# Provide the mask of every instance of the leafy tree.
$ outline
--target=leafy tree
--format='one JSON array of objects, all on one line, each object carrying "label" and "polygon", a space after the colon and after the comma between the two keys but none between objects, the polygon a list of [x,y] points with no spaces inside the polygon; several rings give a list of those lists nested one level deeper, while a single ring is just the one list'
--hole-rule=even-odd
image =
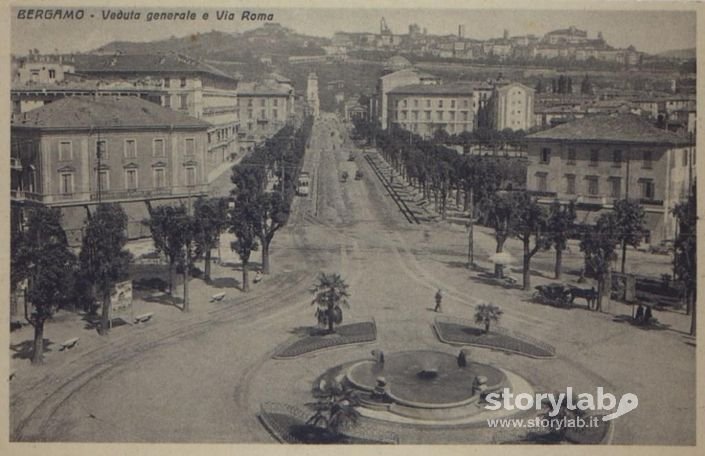
[{"label": "leafy tree", "polygon": [[562,272],[562,256],[563,252],[567,247],[567,242],[573,230],[576,217],[574,206],[572,202],[568,206],[563,206],[557,201],[552,204],[550,209],[547,221],[547,234],[550,244],[555,250],[555,279],[560,280]]},{"label": "leafy tree", "polygon": [[286,224],[289,216],[289,206],[283,196],[279,192],[261,194],[258,198],[255,209],[257,214],[257,235],[262,246],[262,268],[264,274],[269,274],[270,270],[270,246],[274,236],[277,231]]},{"label": "leafy tree", "polygon": [[100,295],[102,301],[101,324],[100,331],[101,335],[107,335],[109,331],[110,303],[110,295],[116,283],[127,278],[131,253],[124,249],[127,242],[126,228],[128,219],[126,214],[119,204],[109,204],[105,203],[99,205],[93,215],[88,218],[84,231],[79,259],[83,277],[94,283]]},{"label": "leafy tree", "polygon": [[174,280],[174,270],[176,265],[183,256],[184,244],[183,234],[180,230],[180,226],[179,219],[183,219],[186,215],[186,209],[182,206],[173,206],[165,205],[150,209],[150,219],[145,222],[149,226],[155,248],[160,253],[164,254],[167,258],[169,271],[169,294],[173,296]]},{"label": "leafy tree", "polygon": [[227,228],[227,221],[226,217],[228,208],[226,199],[222,198],[212,198],[204,199],[200,198],[195,202],[194,209],[194,240],[198,256],[204,258],[204,278],[208,283],[211,279],[211,252],[213,248],[216,248],[219,242],[221,233]]},{"label": "leafy tree", "polygon": [[477,305],[474,317],[475,323],[484,325],[484,333],[487,334],[489,333],[491,323],[498,323],[503,313],[499,306],[488,303],[486,304],[481,304]]},{"label": "leafy tree", "polygon": [[601,311],[608,306],[603,306],[603,302],[606,298],[608,305],[611,291],[611,264],[616,257],[616,250],[619,239],[620,228],[618,224],[617,218],[613,212],[602,214],[596,222],[595,226],[590,228],[584,233],[583,238],[580,243],[580,250],[585,254],[585,262],[586,268],[594,273],[598,282],[598,296],[596,310]]},{"label": "leafy tree", "polygon": [[585,74],[585,75],[581,83],[580,93],[584,95],[593,95],[594,91],[593,89],[593,85],[589,78],[588,74]]},{"label": "leafy tree", "polygon": [[249,282],[248,277],[250,256],[253,251],[257,251],[259,247],[257,239],[259,221],[258,206],[253,200],[254,197],[249,197],[246,195],[242,195],[236,200],[234,208],[230,212],[229,231],[236,236],[236,240],[231,243],[231,249],[237,253],[242,263],[242,292],[249,292]]},{"label": "leafy tree", "polygon": [[644,210],[637,201],[624,199],[615,202],[614,209],[618,227],[618,239],[621,245],[621,272],[625,273],[626,253],[627,246],[631,246],[635,248],[639,246],[644,235],[645,229],[645,217]]},{"label": "leafy tree", "polygon": [[71,297],[76,267],[76,258],[69,247],[65,233],[60,223],[61,213],[59,209],[39,206],[29,211],[26,231],[17,235],[14,240],[17,244],[16,251],[22,254],[15,260],[15,265],[28,282],[27,300],[32,303],[32,312],[28,312],[28,303],[25,301],[25,318],[34,328],[32,364],[43,363],[44,337],[44,323],[60,308],[67,304]]},{"label": "leafy tree", "polygon": [[182,254],[177,258],[177,263],[181,269],[183,278],[183,305],[182,309],[185,313],[190,311],[189,282],[190,273],[193,268],[193,263],[200,255],[196,244],[197,228],[197,223],[194,217],[189,215],[184,207],[175,218],[174,221],[175,243],[180,243],[182,247]]},{"label": "leafy tree", "polygon": [[341,306],[348,306],[347,298],[350,296],[348,292],[348,285],[340,275],[336,273],[327,274],[321,273],[318,278],[311,291],[314,296],[312,304],[317,306],[316,315],[319,324],[328,326],[329,333],[335,333],[335,325],[340,324],[343,318],[343,314]]},{"label": "leafy tree", "polygon": [[[530,290],[530,262],[532,257],[540,250],[549,246],[549,240],[547,235],[546,220],[546,213],[536,200],[524,193],[514,195],[516,211],[515,224],[514,231],[523,244],[523,290]],[[535,245],[531,246],[531,240],[533,236]]]},{"label": "leafy tree", "polygon": [[674,208],[673,212],[677,219],[679,230],[674,246],[675,275],[684,283],[685,289],[684,297],[686,302],[687,313],[691,315],[691,325],[690,332],[691,336],[696,336],[696,312],[697,302],[696,298],[697,284],[697,213],[696,188],[693,184],[693,189],[687,201],[680,203]]},{"label": "leafy tree", "polygon": [[[498,192],[488,196],[481,202],[482,208],[487,225],[495,231],[496,253],[501,253],[507,239],[515,235],[517,211],[517,199],[505,192]],[[498,279],[503,277],[503,264],[495,263],[495,275]]]}]

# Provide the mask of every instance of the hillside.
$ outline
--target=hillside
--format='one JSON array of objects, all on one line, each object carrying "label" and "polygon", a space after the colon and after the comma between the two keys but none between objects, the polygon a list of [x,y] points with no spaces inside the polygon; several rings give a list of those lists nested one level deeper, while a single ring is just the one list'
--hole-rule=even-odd
[{"label": "hillside", "polygon": [[232,61],[251,61],[263,55],[321,55],[325,53],[321,47],[329,43],[329,39],[298,34],[292,30],[277,24],[266,24],[261,27],[241,33],[233,34],[216,31],[194,34],[181,37],[172,36],[168,39],[148,42],[135,42],[119,41],[111,42],[91,52],[105,54],[120,52],[126,54],[143,54],[165,52],[177,52],[186,54],[196,58]]},{"label": "hillside", "polygon": [[673,59],[696,59],[696,48],[688,48],[686,49],[681,49],[665,51],[657,54],[655,54],[659,57]]}]

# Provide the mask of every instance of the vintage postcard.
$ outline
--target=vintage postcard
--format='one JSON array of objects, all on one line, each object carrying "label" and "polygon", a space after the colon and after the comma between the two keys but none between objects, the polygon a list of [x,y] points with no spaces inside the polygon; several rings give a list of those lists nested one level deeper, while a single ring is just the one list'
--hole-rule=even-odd
[{"label": "vintage postcard", "polygon": [[[44,451],[36,443],[66,443],[45,451],[71,455],[75,444],[229,444],[213,448],[230,454],[233,444],[262,444],[246,451],[272,452],[304,445],[412,445],[467,445],[467,451],[536,451],[534,444],[560,453],[585,452],[584,445],[623,446],[637,450],[696,454],[697,374],[697,222],[698,114],[698,16],[704,12],[698,3],[500,3],[400,4],[389,2],[274,2],[129,5],[106,3],[18,2],[7,7],[5,151],[9,154],[6,251],[7,395],[8,454]],[[88,450],[125,452],[125,447],[99,447]]]}]

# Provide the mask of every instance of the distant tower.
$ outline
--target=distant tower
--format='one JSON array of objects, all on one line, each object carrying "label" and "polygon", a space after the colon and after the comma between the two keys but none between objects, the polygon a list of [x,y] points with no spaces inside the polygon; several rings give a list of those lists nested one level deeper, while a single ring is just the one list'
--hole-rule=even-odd
[{"label": "distant tower", "polygon": [[318,87],[318,81],[316,73],[310,73],[308,77],[306,97],[307,103],[312,115],[316,118],[318,118],[320,114],[320,109]]},{"label": "distant tower", "polygon": [[600,41],[604,41],[603,35],[601,31],[599,33],[598,31],[597,39]]},{"label": "distant tower", "polygon": [[465,26],[463,25],[459,25],[458,28],[458,38],[460,39],[464,39],[465,37]]},{"label": "distant tower", "polygon": [[506,40],[510,39],[509,38],[509,31],[506,29],[504,29],[503,35],[503,39]]}]

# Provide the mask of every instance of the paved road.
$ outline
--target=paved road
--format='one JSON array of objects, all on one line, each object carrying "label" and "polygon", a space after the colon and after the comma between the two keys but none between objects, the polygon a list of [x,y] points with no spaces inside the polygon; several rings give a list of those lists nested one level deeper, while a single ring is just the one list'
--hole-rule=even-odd
[{"label": "paved road", "polygon": [[[295,265],[279,287],[241,306],[231,307],[184,328],[175,327],[139,345],[128,342],[111,352],[94,352],[70,382],[56,374],[61,387],[35,408],[15,397],[18,414],[25,418],[13,436],[22,440],[148,442],[272,442],[255,417],[261,402],[271,400],[301,405],[310,400],[310,384],[331,366],[366,357],[374,347],[389,351],[430,348],[453,353],[457,349],[439,344],[431,329],[433,297],[437,288],[445,289],[444,313],[470,318],[474,304],[482,299],[500,303],[505,311],[503,325],[529,333],[558,347],[557,360],[540,361],[483,350],[473,350],[474,358],[513,370],[528,379],[538,390],[551,391],[571,386],[588,391],[600,385],[616,393],[636,391],[642,399],[639,408],[617,423],[615,442],[680,443],[694,441],[694,414],[690,397],[694,390],[694,353],[677,335],[640,331],[611,322],[612,316],[579,311],[563,311],[527,303],[522,291],[498,289],[473,279],[466,270],[456,267],[459,256],[452,251],[452,245],[466,245],[463,234],[437,226],[408,224],[358,152],[356,161],[347,161],[353,147],[339,122],[329,114],[316,123],[304,166],[315,175],[313,196],[297,200],[291,224],[274,239],[274,268],[280,260]],[[351,308],[344,311],[346,322],[375,317],[379,340],[372,346],[346,347],[307,356],[297,361],[275,361],[270,358],[275,348],[314,321],[308,288],[318,270],[341,272],[352,290]],[[493,442],[494,431],[459,429],[429,430],[391,427],[405,443]],[[477,250],[492,250],[492,237],[481,233],[476,240]],[[358,167],[365,172],[364,180],[340,182],[342,170],[353,176]],[[667,406],[681,411],[665,416],[662,412]],[[635,376],[633,372],[648,372],[649,378]]]}]

